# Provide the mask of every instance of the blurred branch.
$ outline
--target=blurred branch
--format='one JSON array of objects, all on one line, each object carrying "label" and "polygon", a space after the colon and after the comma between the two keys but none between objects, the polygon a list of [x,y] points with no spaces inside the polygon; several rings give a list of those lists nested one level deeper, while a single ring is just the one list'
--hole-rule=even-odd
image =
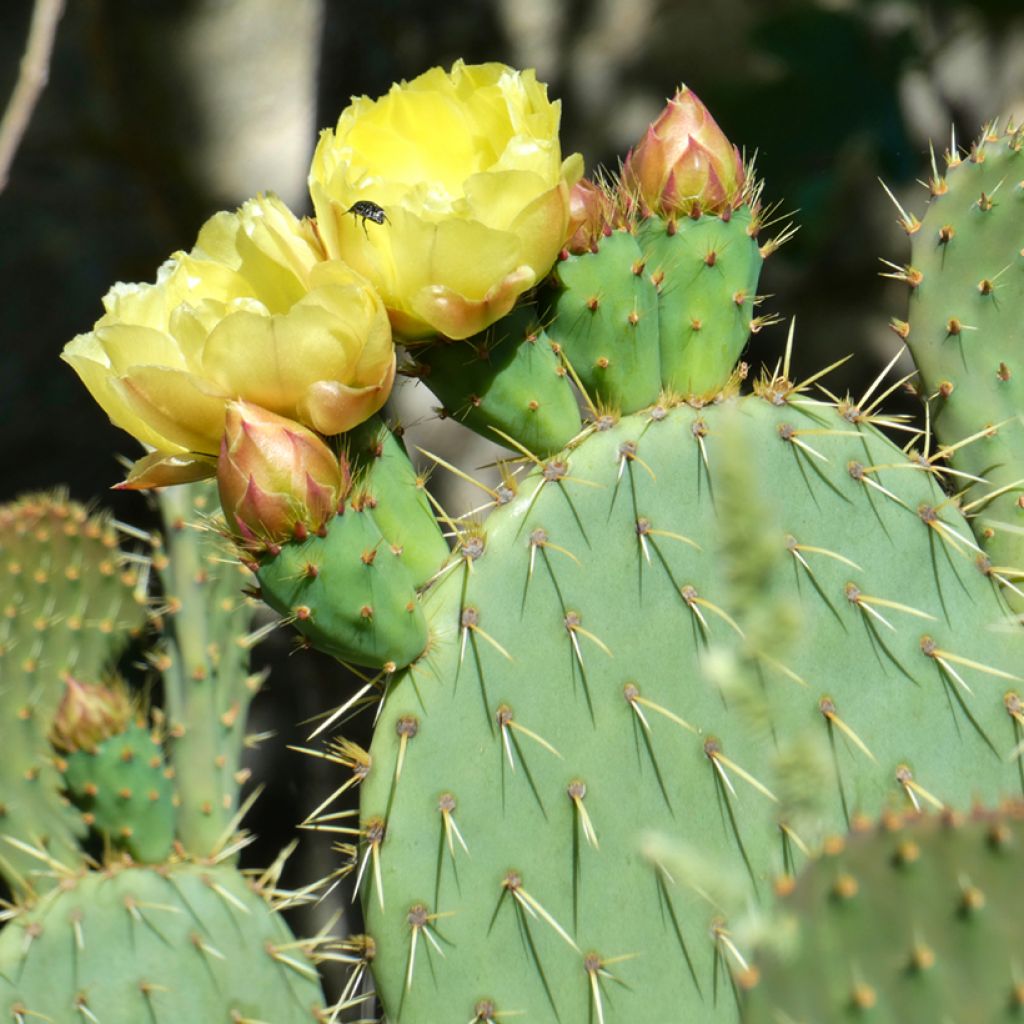
[{"label": "blurred branch", "polygon": [[20,65],[18,78],[0,126],[0,193],[7,187],[10,168],[39,98],[48,80],[50,62],[58,23],[63,12],[64,0],[36,0],[33,10],[25,53]]}]

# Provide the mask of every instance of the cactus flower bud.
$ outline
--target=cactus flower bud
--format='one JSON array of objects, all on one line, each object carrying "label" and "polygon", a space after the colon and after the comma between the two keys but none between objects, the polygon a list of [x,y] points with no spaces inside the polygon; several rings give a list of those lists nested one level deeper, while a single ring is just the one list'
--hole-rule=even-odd
[{"label": "cactus flower bud", "polygon": [[65,679],[66,689],[52,724],[50,734],[51,744],[66,752],[84,751],[95,752],[98,745],[113,736],[123,733],[131,722],[134,713],[129,695],[121,684],[113,683],[108,685],[83,683],[69,676]]},{"label": "cactus flower bud", "polygon": [[596,250],[603,235],[608,232],[613,225],[615,214],[615,201],[606,189],[588,179],[581,179],[570,191],[570,236],[565,247],[570,253],[578,254]]},{"label": "cactus flower bud", "polygon": [[739,152],[728,140],[703,104],[692,91],[682,86],[641,140],[628,154],[623,167],[622,183],[629,196],[638,196],[651,211],[661,214],[704,212],[720,213],[740,205],[746,173]]},{"label": "cactus flower bud", "polygon": [[247,547],[258,548],[321,531],[335,515],[344,496],[344,482],[349,473],[343,472],[339,459],[319,436],[298,423],[241,400],[226,405],[225,425],[217,471],[220,500],[229,527]]}]

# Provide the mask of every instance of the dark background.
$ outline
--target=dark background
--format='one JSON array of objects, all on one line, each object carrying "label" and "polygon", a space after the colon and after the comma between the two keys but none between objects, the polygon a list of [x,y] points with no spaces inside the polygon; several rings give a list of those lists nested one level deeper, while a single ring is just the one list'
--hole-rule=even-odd
[{"label": "dark background", "polygon": [[[261,190],[275,190],[299,212],[308,212],[303,180],[318,128],[333,124],[351,94],[385,92],[391,82],[458,58],[534,66],[563,104],[563,146],[584,152],[588,168],[613,167],[681,80],[696,90],[733,141],[753,152],[768,183],[765,195],[794,213],[802,231],[768,264],[761,288],[769,309],[798,319],[797,369],[804,375],[852,351],[857,357],[830,380],[832,390],[862,389],[899,345],[886,323],[905,311],[902,290],[879,277],[879,257],[905,260],[906,243],[877,179],[882,176],[909,209],[922,209],[929,138],[941,155],[953,124],[966,142],[988,118],[1024,115],[1024,15],[1019,0],[905,2],[861,0],[494,0],[378,0],[371,6],[333,0],[68,0],[45,91],[0,203],[0,500],[63,483],[82,501],[100,496],[123,520],[150,523],[153,514],[141,497],[106,491],[120,477],[114,454],[136,455],[133,441],[111,427],[58,354],[65,343],[101,315],[100,297],[117,280],[152,280],[158,264],[176,249],[190,247],[204,218]],[[282,738],[265,746],[256,772],[273,783],[250,822],[264,837],[250,859],[265,862],[332,782],[320,764],[285,751],[291,724],[343,699],[347,683],[337,668],[309,654],[289,656],[289,641],[280,632],[261,655],[275,664],[269,689],[257,703],[255,728],[278,728]],[[12,89],[32,7],[28,0],[0,3],[0,97]],[[333,865],[327,843],[313,837],[296,861],[292,881],[304,881]],[[451,432],[435,443],[464,463],[486,462],[484,450],[446,423]],[[755,363],[776,359],[786,336],[783,326],[759,334],[748,357]],[[402,416],[420,418],[430,402],[409,393],[398,400]]]}]

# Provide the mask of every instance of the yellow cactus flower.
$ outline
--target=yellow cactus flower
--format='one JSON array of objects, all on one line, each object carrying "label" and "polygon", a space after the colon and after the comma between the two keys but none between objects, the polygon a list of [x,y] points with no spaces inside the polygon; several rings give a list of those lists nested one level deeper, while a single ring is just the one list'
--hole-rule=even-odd
[{"label": "yellow cactus flower", "polygon": [[379,296],[361,276],[339,260],[328,260],[310,222],[297,219],[277,197],[263,196],[247,201],[236,213],[217,213],[202,228],[192,252],[176,254],[161,267],[155,284],[117,284],[103,300],[106,312],[90,332],[72,339],[62,354],[112,421],[155,451],[136,463],[123,486],[138,488],[177,483],[214,475],[228,401],[243,399],[329,436],[350,429],[381,408],[395,380],[395,354],[388,317]]},{"label": "yellow cactus flower", "polygon": [[309,183],[320,233],[329,256],[346,260],[373,283],[384,299],[395,331],[407,340],[439,334],[455,339],[475,334],[508,312],[519,296],[546,275],[569,234],[570,190],[583,173],[580,154],[562,160],[559,138],[560,103],[551,101],[532,70],[519,72],[501,64],[467,65],[458,61],[449,72],[437,67],[375,99],[357,98],[340,116],[336,129],[323,131],[313,161]]}]

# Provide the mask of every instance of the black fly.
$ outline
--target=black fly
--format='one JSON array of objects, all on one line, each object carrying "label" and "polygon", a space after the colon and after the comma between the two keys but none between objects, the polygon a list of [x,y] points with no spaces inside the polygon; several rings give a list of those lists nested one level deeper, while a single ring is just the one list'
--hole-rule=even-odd
[{"label": "black fly", "polygon": [[390,222],[383,208],[370,200],[360,200],[353,204],[346,212],[351,214],[355,217],[361,219],[364,232],[368,237],[366,226],[368,220],[378,224]]}]

